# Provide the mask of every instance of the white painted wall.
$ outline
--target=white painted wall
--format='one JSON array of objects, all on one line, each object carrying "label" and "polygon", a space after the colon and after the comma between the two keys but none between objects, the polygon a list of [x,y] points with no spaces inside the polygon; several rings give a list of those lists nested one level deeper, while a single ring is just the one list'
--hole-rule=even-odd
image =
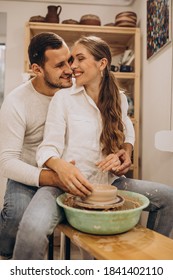
[{"label": "white painted wall", "polygon": [[[171,82],[171,72],[172,50],[172,45],[168,46],[158,54],[151,60],[147,62],[146,55],[146,0],[136,0],[134,6],[130,7],[121,7],[99,6],[88,5],[62,4],[62,12],[60,16],[60,21],[71,18],[79,20],[82,15],[90,13],[98,15],[101,19],[102,25],[109,22],[114,22],[115,16],[119,12],[127,10],[133,10],[137,13],[140,20],[142,49],[141,62],[142,77],[141,94],[141,178],[143,179],[162,182],[173,186],[172,168],[173,164],[173,153],[161,152],[155,149],[154,144],[154,136],[157,131],[170,128],[170,122]],[[0,12],[7,12],[7,36],[6,41],[7,45],[6,64],[5,89],[5,94],[22,82],[22,78],[24,55],[24,26],[31,16],[38,15],[46,16],[47,10],[47,6],[51,3],[39,3],[12,1],[0,1]],[[1,182],[0,197],[0,206],[2,203],[5,185],[4,180],[0,178]],[[57,2],[51,4],[57,5]]]},{"label": "white painted wall", "polygon": [[[142,58],[141,56],[142,68],[141,105],[141,143],[142,179],[145,179],[165,183],[173,186],[173,178],[172,174],[173,160],[173,154],[168,152],[162,152],[156,149],[154,145],[155,134],[157,131],[170,129],[171,108],[171,79],[173,79],[171,67],[172,67],[172,45],[170,44],[149,60],[146,59],[146,4],[147,0],[143,1],[137,1],[135,8],[137,9],[141,19],[140,24],[142,35],[141,41],[142,43]],[[172,124],[173,126],[173,119]]]}]

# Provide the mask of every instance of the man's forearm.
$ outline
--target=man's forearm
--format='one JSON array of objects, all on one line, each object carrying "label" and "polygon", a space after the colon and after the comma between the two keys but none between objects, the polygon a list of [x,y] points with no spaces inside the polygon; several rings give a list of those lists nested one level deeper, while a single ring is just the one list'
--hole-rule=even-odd
[{"label": "man's forearm", "polygon": [[64,186],[60,180],[58,176],[54,171],[46,169],[42,169],[40,173],[39,182],[39,186],[46,186],[61,187],[63,188]]},{"label": "man's forearm", "polygon": [[132,154],[133,148],[132,144],[128,143],[124,143],[123,145],[123,149],[128,153],[130,158],[131,158]]}]

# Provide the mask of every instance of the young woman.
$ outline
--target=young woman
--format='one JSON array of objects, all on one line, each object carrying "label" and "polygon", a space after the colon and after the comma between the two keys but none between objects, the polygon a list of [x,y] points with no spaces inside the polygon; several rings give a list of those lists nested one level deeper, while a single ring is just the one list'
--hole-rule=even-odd
[{"label": "young woman", "polygon": [[[37,161],[39,166],[45,166],[55,171],[70,193],[75,195],[84,196],[90,193],[91,189],[91,183],[96,182],[106,182],[117,186],[118,188],[140,193],[146,195],[150,200],[149,210],[148,227],[161,233],[168,236],[172,230],[173,218],[173,188],[156,183],[138,180],[130,179],[123,176],[129,169],[132,160],[130,160],[134,142],[134,132],[132,124],[127,115],[128,104],[125,95],[120,92],[113,74],[110,70],[111,62],[111,53],[109,47],[106,42],[97,37],[90,36],[80,38],[74,45],[72,52],[71,66],[76,81],[70,89],[64,89],[60,91],[53,98],[50,104],[45,128],[44,139],[37,152]],[[71,161],[75,161],[75,165],[70,163]]]}]

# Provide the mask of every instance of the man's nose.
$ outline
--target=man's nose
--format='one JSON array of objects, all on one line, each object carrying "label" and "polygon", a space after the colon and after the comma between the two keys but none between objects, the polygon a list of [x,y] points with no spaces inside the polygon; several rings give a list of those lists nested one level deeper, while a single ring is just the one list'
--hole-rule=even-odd
[{"label": "man's nose", "polygon": [[65,71],[71,74],[72,74],[72,70],[71,67],[69,63],[66,63],[65,67]]}]

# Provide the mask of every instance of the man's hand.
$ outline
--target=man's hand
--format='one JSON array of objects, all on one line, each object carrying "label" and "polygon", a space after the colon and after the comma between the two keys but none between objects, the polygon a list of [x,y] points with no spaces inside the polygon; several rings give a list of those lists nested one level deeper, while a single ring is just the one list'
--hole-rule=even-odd
[{"label": "man's hand", "polygon": [[118,156],[121,162],[121,164],[118,169],[117,169],[115,173],[117,176],[121,176],[126,174],[129,170],[131,165],[131,158],[129,154],[129,152],[125,151],[127,150],[122,149],[118,151],[116,155]]},{"label": "man's hand", "polygon": [[104,172],[108,171],[113,173],[118,176],[120,176],[124,175],[128,172],[131,165],[131,159],[132,149],[133,149],[132,145],[128,143],[124,143],[123,148],[124,149],[120,149],[117,153],[113,154],[113,153],[108,155],[106,158],[101,161],[96,163],[96,165],[100,170]]}]

